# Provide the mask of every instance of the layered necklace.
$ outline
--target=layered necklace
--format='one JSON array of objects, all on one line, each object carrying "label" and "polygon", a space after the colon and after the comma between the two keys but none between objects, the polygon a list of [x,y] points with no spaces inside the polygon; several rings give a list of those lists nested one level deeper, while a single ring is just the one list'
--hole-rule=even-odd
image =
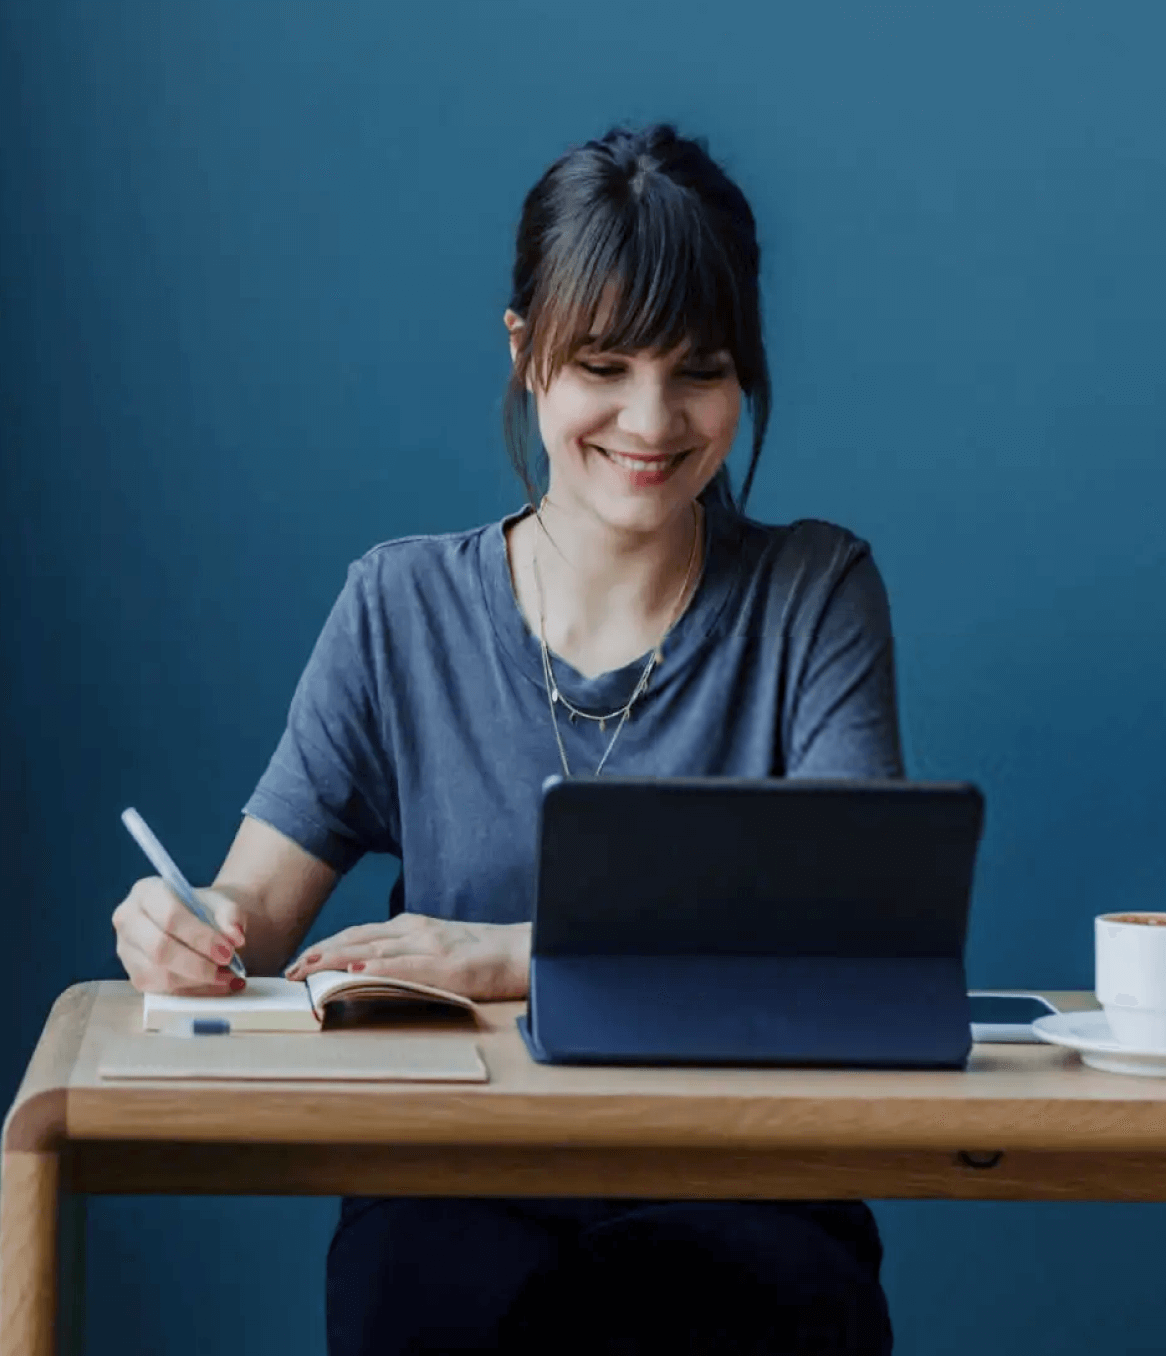
[{"label": "layered necklace", "polygon": [[[699,510],[693,500],[693,535],[685,575],[664,632],[649,656],[628,700],[622,707],[601,715],[585,712],[572,705],[559,689],[555,680],[545,634],[545,604],[536,544],[532,551],[532,566],[538,600],[540,645],[545,688],[552,721],[552,726],[565,777],[571,774],[557,719],[557,708],[560,704],[567,712],[571,725],[579,719],[598,723],[601,734],[605,733],[609,722],[616,721],[616,727],[594,773],[597,777],[605,765],[634,705],[647,689],[653,671],[662,662],[664,643],[679,617],[690,583],[699,541]],[[536,513],[540,530],[546,530],[542,527],[541,512],[546,502],[545,495]]]}]

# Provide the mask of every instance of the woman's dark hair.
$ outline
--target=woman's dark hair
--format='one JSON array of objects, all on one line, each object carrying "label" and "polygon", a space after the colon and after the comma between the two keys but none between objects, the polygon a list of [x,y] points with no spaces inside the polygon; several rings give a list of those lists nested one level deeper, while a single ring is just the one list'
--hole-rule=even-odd
[{"label": "woman's dark hair", "polygon": [[[503,405],[504,436],[510,457],[533,503],[538,499],[528,453],[534,419],[527,378],[544,388],[593,334],[600,305],[614,284],[598,347],[667,353],[687,339],[698,353],[729,350],[753,419],[752,456],[736,507],[743,511],[754,477],[769,416],[770,388],[760,312],[759,251],[753,214],[742,192],[711,158],[703,141],[683,138],[670,125],[655,125],[639,131],[618,128],[559,157],[527,195],[518,228],[510,308],[526,322],[516,333],[517,351]],[[732,502],[724,469],[713,483]]]}]

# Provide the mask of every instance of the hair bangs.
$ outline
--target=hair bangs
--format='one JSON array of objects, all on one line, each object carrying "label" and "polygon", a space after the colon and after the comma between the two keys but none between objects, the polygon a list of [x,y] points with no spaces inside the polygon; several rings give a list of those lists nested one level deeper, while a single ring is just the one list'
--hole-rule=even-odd
[{"label": "hair bangs", "polygon": [[600,351],[669,353],[684,345],[696,353],[709,354],[728,348],[737,359],[737,298],[732,271],[715,237],[706,228],[697,204],[665,180],[666,192],[650,181],[605,222],[592,218],[583,225],[580,238],[561,237],[551,255],[534,304],[535,324],[531,338],[540,383],[545,385],[581,350],[590,346]]}]

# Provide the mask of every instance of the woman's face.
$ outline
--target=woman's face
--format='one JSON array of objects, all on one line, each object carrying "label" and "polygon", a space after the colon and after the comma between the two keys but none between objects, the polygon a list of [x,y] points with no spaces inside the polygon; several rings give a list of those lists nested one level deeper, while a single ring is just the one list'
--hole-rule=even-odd
[{"label": "woman's face", "polygon": [[587,511],[613,528],[649,532],[663,524],[701,492],[727,457],[738,426],[742,393],[729,353],[695,354],[684,346],[664,355],[643,351],[620,353],[585,346],[544,388],[534,387],[539,427],[550,465],[549,497],[556,507]]}]

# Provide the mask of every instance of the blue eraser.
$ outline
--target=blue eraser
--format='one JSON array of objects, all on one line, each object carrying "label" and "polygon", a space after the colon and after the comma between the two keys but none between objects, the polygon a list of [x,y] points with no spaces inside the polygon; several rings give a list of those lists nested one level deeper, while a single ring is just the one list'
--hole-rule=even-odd
[{"label": "blue eraser", "polygon": [[225,1019],[191,1019],[191,1034],[195,1036],[202,1035],[219,1035],[230,1034],[231,1028],[230,1021]]}]

